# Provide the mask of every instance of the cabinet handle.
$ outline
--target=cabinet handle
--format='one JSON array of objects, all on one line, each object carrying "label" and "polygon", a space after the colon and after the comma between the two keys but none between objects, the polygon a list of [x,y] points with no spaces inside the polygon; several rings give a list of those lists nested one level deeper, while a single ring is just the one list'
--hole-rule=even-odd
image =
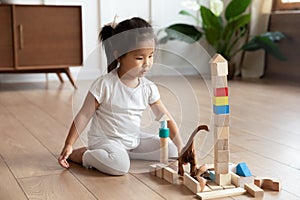
[{"label": "cabinet handle", "polygon": [[23,49],[24,47],[23,32],[23,26],[21,23],[19,26],[19,32],[20,36],[19,34],[20,39],[19,37],[20,45],[20,49]]}]

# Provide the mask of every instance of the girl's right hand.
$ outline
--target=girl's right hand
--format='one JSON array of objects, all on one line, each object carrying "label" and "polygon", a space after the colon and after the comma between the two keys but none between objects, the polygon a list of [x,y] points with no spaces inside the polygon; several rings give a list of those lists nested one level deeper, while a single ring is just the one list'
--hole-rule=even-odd
[{"label": "girl's right hand", "polygon": [[58,159],[58,163],[63,167],[65,168],[69,168],[69,164],[67,160],[70,154],[72,153],[73,149],[72,145],[65,145],[65,146],[62,151]]}]

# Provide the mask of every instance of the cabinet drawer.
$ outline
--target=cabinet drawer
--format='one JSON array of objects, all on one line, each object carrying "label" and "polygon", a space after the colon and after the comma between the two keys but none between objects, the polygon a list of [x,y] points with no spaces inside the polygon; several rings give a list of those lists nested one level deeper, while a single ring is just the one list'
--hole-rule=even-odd
[{"label": "cabinet drawer", "polygon": [[17,64],[19,68],[29,66],[43,66],[47,67],[47,65],[64,65],[73,66],[82,64],[82,41],[81,18],[81,6],[43,6],[17,5],[15,8],[15,18],[16,22],[14,27],[16,34],[16,46],[18,58],[18,62]]}]

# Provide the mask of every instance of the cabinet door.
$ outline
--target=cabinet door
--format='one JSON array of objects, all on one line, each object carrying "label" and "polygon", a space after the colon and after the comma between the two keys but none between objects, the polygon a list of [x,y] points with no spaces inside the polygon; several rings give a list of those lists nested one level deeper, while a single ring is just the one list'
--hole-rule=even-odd
[{"label": "cabinet door", "polygon": [[47,65],[66,65],[73,66],[82,64],[82,40],[81,17],[81,6],[39,6],[17,5],[15,12],[16,25],[15,27],[17,39],[18,65],[19,67],[32,66],[47,67]]},{"label": "cabinet door", "polygon": [[12,22],[12,15],[11,6],[7,5],[0,5],[0,70],[11,69],[12,69],[14,65],[13,59],[13,43]]}]

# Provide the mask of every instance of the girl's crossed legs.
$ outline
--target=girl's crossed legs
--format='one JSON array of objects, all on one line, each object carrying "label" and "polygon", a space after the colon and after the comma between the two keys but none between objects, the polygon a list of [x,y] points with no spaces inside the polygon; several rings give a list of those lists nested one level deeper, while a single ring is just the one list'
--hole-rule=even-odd
[{"label": "girl's crossed legs", "polygon": [[[86,150],[83,154],[82,158],[83,166],[88,167],[93,167],[97,169],[102,172],[112,175],[122,175],[126,174],[129,170],[130,166],[130,159],[149,160],[155,161],[159,161],[160,155],[160,141],[159,136],[142,133],[139,146],[136,148],[128,151],[123,148],[117,141],[109,140],[104,144],[96,148],[90,150]],[[177,157],[177,149],[173,142],[169,139],[168,145],[169,149],[169,157]]]}]

